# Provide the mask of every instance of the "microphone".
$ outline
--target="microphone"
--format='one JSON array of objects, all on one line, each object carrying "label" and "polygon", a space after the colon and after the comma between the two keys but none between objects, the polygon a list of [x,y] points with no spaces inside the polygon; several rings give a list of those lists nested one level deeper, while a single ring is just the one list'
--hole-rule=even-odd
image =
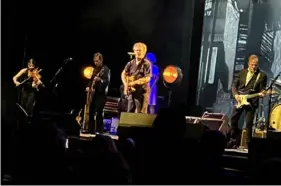
[{"label": "microphone", "polygon": [[68,62],[73,60],[73,58],[68,58],[64,60],[65,65],[67,62],[68,64]]},{"label": "microphone", "polygon": [[130,59],[132,59],[132,55],[133,56],[137,54],[133,52],[128,52],[128,55],[130,55]]},{"label": "microphone", "polygon": [[70,61],[74,59],[72,58],[68,58],[63,61]]},{"label": "microphone", "polygon": [[136,55],[136,53],[132,52],[128,52],[128,55]]}]

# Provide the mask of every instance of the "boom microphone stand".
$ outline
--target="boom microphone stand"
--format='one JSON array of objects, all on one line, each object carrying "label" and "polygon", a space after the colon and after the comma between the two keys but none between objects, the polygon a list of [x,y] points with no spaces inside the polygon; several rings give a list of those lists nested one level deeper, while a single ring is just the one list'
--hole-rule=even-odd
[{"label": "boom microphone stand", "polygon": [[[53,77],[50,82],[50,84],[54,82],[59,73],[61,72],[64,67],[68,62],[73,60],[73,58],[69,58],[65,59],[63,64],[57,71]],[[58,83],[57,82],[53,88],[52,92],[54,93],[56,88],[58,87]]]},{"label": "boom microphone stand", "polygon": [[69,59],[65,59],[63,64],[57,71],[53,77],[50,82],[51,83],[56,79],[57,75],[61,72],[63,68],[68,62],[74,60],[71,58],[67,58]]}]

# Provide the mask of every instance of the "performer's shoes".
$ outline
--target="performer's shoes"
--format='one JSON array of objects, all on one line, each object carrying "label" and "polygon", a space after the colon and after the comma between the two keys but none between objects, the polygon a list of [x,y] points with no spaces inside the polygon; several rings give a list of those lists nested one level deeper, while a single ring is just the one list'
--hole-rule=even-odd
[{"label": "performer's shoes", "polygon": [[248,152],[248,148],[243,146],[239,146],[239,148],[238,149],[242,151]]},{"label": "performer's shoes", "polygon": [[226,146],[227,149],[236,149],[240,146],[237,146],[237,143],[235,139],[230,139]]}]

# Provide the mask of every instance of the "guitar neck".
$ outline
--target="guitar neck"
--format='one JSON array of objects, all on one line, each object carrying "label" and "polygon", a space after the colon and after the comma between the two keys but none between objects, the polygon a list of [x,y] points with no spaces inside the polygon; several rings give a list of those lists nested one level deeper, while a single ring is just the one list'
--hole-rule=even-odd
[{"label": "guitar neck", "polygon": [[[103,75],[104,69],[103,67],[94,77],[101,77]],[[91,86],[93,88],[95,86],[96,82],[93,78],[93,80]]]},{"label": "guitar neck", "polygon": [[259,96],[259,93],[257,93],[253,94],[247,95],[248,100],[249,99]]}]

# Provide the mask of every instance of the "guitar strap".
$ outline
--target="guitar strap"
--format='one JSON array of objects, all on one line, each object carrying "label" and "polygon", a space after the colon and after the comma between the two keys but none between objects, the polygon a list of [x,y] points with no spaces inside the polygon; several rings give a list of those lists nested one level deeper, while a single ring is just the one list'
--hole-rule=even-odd
[{"label": "guitar strap", "polygon": [[252,90],[254,90],[256,86],[256,84],[260,77],[260,71],[259,74],[258,74],[256,79]]}]

